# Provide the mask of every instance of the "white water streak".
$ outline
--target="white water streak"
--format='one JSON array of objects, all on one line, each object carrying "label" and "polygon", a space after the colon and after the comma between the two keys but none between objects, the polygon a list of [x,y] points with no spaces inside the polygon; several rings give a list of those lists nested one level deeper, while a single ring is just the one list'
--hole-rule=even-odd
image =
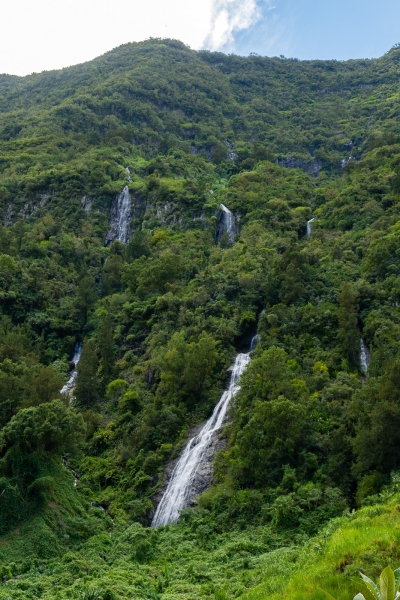
[{"label": "white water streak", "polygon": [[72,362],[74,363],[74,367],[67,382],[60,391],[61,394],[66,394],[71,395],[75,387],[77,375],[78,375],[77,366],[79,362],[81,355],[82,347],[82,343],[77,343],[74,350],[74,354],[72,358]]},{"label": "white water streak", "polygon": [[220,209],[222,212],[222,217],[223,231],[227,233],[230,243],[233,244],[235,240],[235,221],[234,217],[232,213],[225,205],[221,203],[220,205]]},{"label": "white water streak", "polygon": [[[250,352],[254,351],[256,347],[260,340],[260,336],[261,335],[257,334],[252,338],[250,348]],[[265,312],[264,310],[263,312]],[[261,314],[263,314],[262,312]]]},{"label": "white water streak", "polygon": [[110,243],[115,240],[125,243],[129,242],[130,230],[130,223],[132,212],[131,199],[128,186],[125,186],[122,192],[116,199],[112,208],[110,229],[107,234],[106,243]]},{"label": "white water streak", "polygon": [[158,506],[152,522],[152,528],[178,521],[181,510],[187,506],[193,482],[204,455],[212,440],[214,433],[223,425],[230,402],[235,397],[239,390],[238,382],[250,360],[250,353],[237,355],[233,365],[231,377],[228,389],[224,391],[210,418],[203,427],[198,435],[191,439],[188,443],[175,467],[167,488]]},{"label": "white water streak", "polygon": [[71,468],[68,463],[65,457],[62,457],[62,462],[63,466],[73,474],[74,478],[74,488],[75,486],[76,488],[79,477],[78,473]]},{"label": "white water streak", "polygon": [[307,237],[309,238],[311,237],[312,229],[311,225],[315,218],[311,218],[307,223]]},{"label": "white water streak", "polygon": [[361,368],[362,372],[366,375],[368,372],[370,360],[370,354],[368,349],[363,339],[360,339],[360,358]]}]

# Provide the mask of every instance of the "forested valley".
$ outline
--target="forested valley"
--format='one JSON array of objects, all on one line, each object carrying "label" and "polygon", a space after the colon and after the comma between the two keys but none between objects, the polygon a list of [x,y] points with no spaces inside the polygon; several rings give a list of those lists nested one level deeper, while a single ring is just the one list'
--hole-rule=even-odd
[{"label": "forested valley", "polygon": [[[0,501],[0,599],[160,600],[324,598],[321,587],[348,598],[359,570],[376,577],[387,564],[400,567],[400,46],[376,60],[310,61],[192,51],[179,41],[153,39],[123,46],[80,66],[23,77],[0,75]],[[210,416],[229,383],[235,358],[242,352],[248,362],[215,439],[206,482],[176,523],[150,527],[172,469],[188,442]]]}]

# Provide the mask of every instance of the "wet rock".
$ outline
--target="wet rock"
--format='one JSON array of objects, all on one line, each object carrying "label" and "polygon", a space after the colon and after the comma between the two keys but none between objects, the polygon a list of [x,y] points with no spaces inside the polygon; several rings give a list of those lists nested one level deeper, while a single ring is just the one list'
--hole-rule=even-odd
[{"label": "wet rock", "polygon": [[322,163],[316,159],[310,161],[293,157],[278,159],[277,164],[284,168],[297,168],[302,170],[306,173],[313,176],[317,176],[322,168]]},{"label": "wet rock", "polygon": [[90,213],[92,206],[92,200],[86,195],[84,195],[81,200],[81,205],[82,207],[88,215]]},{"label": "wet rock", "polygon": [[217,243],[220,241],[224,233],[226,232],[228,236],[230,243],[232,244],[234,243],[237,231],[236,223],[235,218],[233,214],[225,205],[221,204],[220,209],[217,213],[217,224],[216,239]]},{"label": "wet rock", "polygon": [[[213,463],[216,453],[222,450],[226,447],[226,440],[221,439],[221,430],[215,432],[209,445],[203,456],[202,464],[199,467],[193,479],[187,501],[187,506],[196,506],[198,497],[213,484],[214,468]],[[148,514],[149,524],[152,521],[157,507],[165,493],[175,468],[179,460],[180,456],[172,460],[168,461],[164,468],[162,476],[162,484],[152,498],[153,508]],[[199,434],[206,422],[194,427],[189,430],[188,439],[183,447],[181,452],[183,452],[190,441]],[[157,474],[151,481],[153,488],[158,481],[159,477]]]},{"label": "wet rock", "polygon": [[13,205],[10,203],[7,208],[4,220],[4,226],[7,227],[11,224],[13,213]]},{"label": "wet rock", "polygon": [[106,244],[109,245],[115,240],[127,243],[130,237],[130,223],[132,215],[132,204],[128,186],[125,186],[121,194],[114,199],[111,210],[111,217],[110,228],[106,237]]}]

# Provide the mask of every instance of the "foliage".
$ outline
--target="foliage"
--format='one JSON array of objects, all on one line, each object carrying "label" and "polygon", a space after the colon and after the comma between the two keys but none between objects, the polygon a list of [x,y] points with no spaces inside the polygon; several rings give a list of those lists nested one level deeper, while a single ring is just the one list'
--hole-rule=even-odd
[{"label": "foliage", "polygon": [[[364,566],[363,552],[386,543],[379,569],[386,565],[388,551],[397,561],[393,538],[375,510],[398,521],[395,508],[378,508],[400,456],[399,372],[400,303],[399,228],[400,137],[398,112],[399,48],[371,61],[300,61],[193,51],[175,40],[152,40],[123,46],[82,66],[20,78],[0,76],[0,307],[0,503],[4,577],[22,575],[3,586],[0,597],[165,598],[238,597],[268,576],[270,580],[248,597],[294,597],[299,565],[304,563],[309,596],[311,581],[320,580],[327,564],[336,586],[340,572]],[[246,351],[255,332],[259,338],[224,430],[215,462],[213,486],[182,517],[179,526],[147,530],[154,497],[162,484],[164,464],[177,456],[191,429],[209,417],[226,384],[227,370],[237,350]],[[111,242],[107,233],[117,196],[127,184],[132,202],[129,243]],[[84,340],[72,397],[60,399],[60,391],[74,365],[67,362],[77,341]],[[225,233],[217,244],[221,202],[233,212],[237,231],[234,242]],[[344,557],[325,550],[321,529],[341,524],[336,540]],[[372,356],[368,376],[362,373],[358,354],[362,337]],[[3,539],[17,566],[7,565]],[[339,517],[356,506],[362,507],[358,516]],[[365,523],[370,527],[361,542],[357,535]],[[306,237],[306,224],[313,217],[312,237]]]},{"label": "foliage", "polygon": [[[360,573],[366,588],[366,596],[375,600],[395,600],[399,597],[400,592],[396,592],[397,583],[400,573],[398,568],[394,572],[389,565],[382,572],[379,579],[379,588],[372,580],[362,573]],[[360,593],[354,597],[354,600],[365,600],[364,594]],[[332,596],[326,592],[324,592],[327,597],[333,600]]]}]

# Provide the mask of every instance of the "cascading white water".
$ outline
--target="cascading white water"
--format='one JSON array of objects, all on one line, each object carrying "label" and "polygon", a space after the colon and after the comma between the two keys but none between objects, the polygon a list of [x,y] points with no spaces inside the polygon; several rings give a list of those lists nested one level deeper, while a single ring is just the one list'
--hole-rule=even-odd
[{"label": "cascading white water", "polygon": [[[198,435],[193,438],[188,442],[177,463],[172,474],[166,490],[158,506],[152,521],[152,528],[176,522],[179,518],[179,512],[188,505],[196,475],[206,451],[212,442],[213,437],[223,424],[230,403],[239,391],[238,381],[250,361],[250,353],[240,353],[236,358],[232,368],[232,372],[228,389],[224,391],[210,418],[205,424]],[[251,348],[253,350],[257,342],[253,345],[253,337]]]},{"label": "cascading white water", "polygon": [[125,186],[122,192],[116,199],[113,205],[111,213],[111,225],[106,238],[106,243],[110,243],[115,240],[118,240],[124,243],[129,242],[130,228],[129,226],[132,214],[132,204],[128,186]]},{"label": "cascading white water", "polygon": [[360,339],[360,359],[361,369],[364,374],[367,375],[369,367],[370,359],[370,354],[368,349],[363,339]]},{"label": "cascading white water", "polygon": [[[259,334],[257,334],[252,338],[250,346],[250,352],[254,351],[256,347],[260,340],[260,338]],[[262,311],[262,313],[260,314],[262,314],[266,311]]]},{"label": "cascading white water", "polygon": [[311,225],[315,218],[311,218],[307,223],[307,237],[310,238],[312,232],[312,228]]},{"label": "cascading white water", "polygon": [[220,226],[218,236],[218,242],[220,240],[224,232],[226,232],[228,236],[230,243],[233,244],[235,240],[235,219],[232,213],[224,204],[220,204],[221,215]]},{"label": "cascading white water", "polygon": [[62,457],[62,462],[63,466],[73,474],[74,478],[74,487],[77,487],[77,483],[79,479],[79,477],[78,473],[71,468],[68,463],[65,457]]},{"label": "cascading white water", "polygon": [[60,393],[70,395],[75,387],[76,380],[78,373],[77,368],[81,355],[82,347],[82,343],[77,343],[75,346],[74,353],[72,359],[73,364],[74,362],[74,367],[67,382],[60,391]]}]

